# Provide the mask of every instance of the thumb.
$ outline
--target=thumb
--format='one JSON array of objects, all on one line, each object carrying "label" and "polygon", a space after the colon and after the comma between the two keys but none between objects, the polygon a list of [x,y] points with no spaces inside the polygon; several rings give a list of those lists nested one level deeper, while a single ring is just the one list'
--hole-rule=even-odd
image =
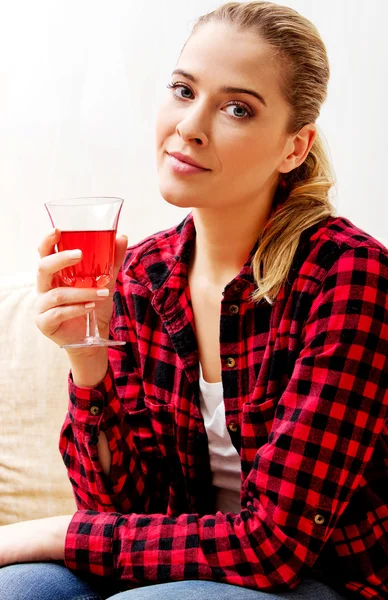
[{"label": "thumb", "polygon": [[117,274],[123,262],[127,248],[128,244],[128,237],[124,235],[117,238],[116,239],[115,257],[114,262],[114,275],[116,279]]}]

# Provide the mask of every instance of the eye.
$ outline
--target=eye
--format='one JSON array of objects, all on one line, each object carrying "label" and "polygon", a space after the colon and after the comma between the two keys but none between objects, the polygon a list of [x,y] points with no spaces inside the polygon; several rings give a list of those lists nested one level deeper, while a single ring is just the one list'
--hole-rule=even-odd
[{"label": "eye", "polygon": [[[244,104],[236,102],[232,102],[234,103],[229,104],[228,107],[237,107],[240,112],[240,114],[236,116],[237,115],[229,115],[235,118],[240,119],[251,118],[252,114]],[[241,115],[241,111],[245,111],[245,115]]]},{"label": "eye", "polygon": [[[189,87],[183,84],[177,83],[168,83],[166,87],[172,90],[179,89],[177,88],[182,88],[190,93],[192,93]],[[181,96],[177,96],[173,90],[173,95],[179,98],[181,98],[183,97]],[[187,97],[188,96],[184,97],[183,98],[187,98]]]},{"label": "eye", "polygon": [[[253,113],[249,107],[243,103],[234,101],[236,102],[229,103],[226,107],[237,107],[240,114],[237,115],[228,113],[227,114],[234,119],[239,120],[244,120],[253,117]],[[190,99],[189,95],[177,95],[175,92],[176,89],[182,88],[182,91],[191,94],[193,93],[190,88],[184,84],[176,82],[177,83],[169,83],[166,87],[171,90],[173,94],[176,98],[181,100]],[[242,110],[244,114],[241,114]]]}]

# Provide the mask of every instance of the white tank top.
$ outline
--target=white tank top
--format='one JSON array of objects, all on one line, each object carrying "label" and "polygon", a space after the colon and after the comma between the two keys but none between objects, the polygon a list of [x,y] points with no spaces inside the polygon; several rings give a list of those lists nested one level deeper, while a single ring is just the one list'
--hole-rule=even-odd
[{"label": "white tank top", "polygon": [[228,512],[237,513],[241,511],[240,495],[241,485],[241,464],[239,455],[233,445],[226,427],[222,382],[211,383],[204,381],[201,363],[200,366],[200,377],[199,381],[200,395],[200,406],[208,439],[210,464],[213,475],[213,484],[216,489],[216,509],[224,513]]}]

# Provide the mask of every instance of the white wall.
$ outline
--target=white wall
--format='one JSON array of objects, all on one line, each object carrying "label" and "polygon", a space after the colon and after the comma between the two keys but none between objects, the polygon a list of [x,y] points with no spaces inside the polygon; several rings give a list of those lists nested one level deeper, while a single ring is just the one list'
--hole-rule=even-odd
[{"label": "white wall", "polygon": [[[208,0],[150,0],[146,1],[105,0],[0,0],[0,228],[1,274],[35,270],[38,244],[50,225],[43,203],[56,197],[87,195],[122,196],[125,200],[119,231],[128,235],[130,243],[180,221],[188,211],[169,206],[159,195],[154,148],[154,122],[157,109],[181,48],[198,16],[222,3]],[[388,206],[386,190],[386,153],[388,118],[386,109],[388,44],[387,39],[388,3],[384,0],[343,0],[332,2],[321,0],[283,0],[314,22],[327,46],[332,72],[328,98],[318,123],[328,143],[338,182],[333,199],[339,213],[378,238],[388,239]]]}]

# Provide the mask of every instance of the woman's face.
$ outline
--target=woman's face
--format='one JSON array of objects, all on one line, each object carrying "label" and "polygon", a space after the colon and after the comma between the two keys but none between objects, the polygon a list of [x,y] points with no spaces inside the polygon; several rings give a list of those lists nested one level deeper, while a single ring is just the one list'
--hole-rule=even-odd
[{"label": "woman's face", "polygon": [[[261,202],[275,191],[281,165],[285,158],[293,149],[292,139],[284,133],[289,114],[288,106],[282,97],[277,79],[280,75],[277,68],[276,59],[272,58],[267,46],[255,35],[241,32],[223,23],[209,23],[198,30],[189,40],[183,50],[175,69],[186,72],[172,74],[171,79],[174,89],[169,89],[158,113],[156,125],[156,150],[160,192],[166,201],[179,207],[200,207],[225,208],[244,203]],[[174,172],[170,165],[171,158],[168,153],[179,152],[188,156],[210,170],[188,175]],[[221,91],[224,86],[254,90],[265,102],[251,94],[234,91]]]}]

